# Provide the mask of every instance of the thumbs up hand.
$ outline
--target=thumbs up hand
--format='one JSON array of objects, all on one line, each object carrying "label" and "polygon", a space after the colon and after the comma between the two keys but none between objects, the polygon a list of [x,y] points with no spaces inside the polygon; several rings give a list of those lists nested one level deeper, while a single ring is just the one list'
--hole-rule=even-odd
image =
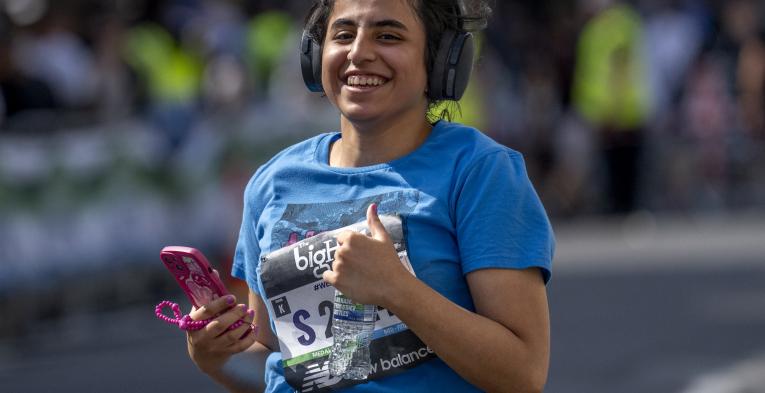
[{"label": "thumbs up hand", "polygon": [[397,253],[387,232],[378,215],[376,204],[371,204],[367,211],[367,224],[371,235],[366,235],[352,231],[345,231],[336,238],[340,246],[335,252],[332,270],[323,272],[323,279],[355,302],[367,304],[373,304],[385,307],[391,294],[390,288],[396,283],[411,276],[401,263]]},{"label": "thumbs up hand", "polygon": [[370,232],[370,236],[375,239],[382,242],[390,242],[390,238],[384,226],[379,217],[376,203],[371,203],[367,210],[367,224]]}]

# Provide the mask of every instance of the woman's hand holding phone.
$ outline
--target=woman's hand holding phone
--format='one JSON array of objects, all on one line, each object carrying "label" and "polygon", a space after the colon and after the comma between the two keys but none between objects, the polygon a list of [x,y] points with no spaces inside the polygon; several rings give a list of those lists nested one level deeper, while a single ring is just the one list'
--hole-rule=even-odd
[{"label": "woman's hand holding phone", "polygon": [[[199,308],[193,308],[189,314],[192,320],[198,320],[213,319],[204,328],[194,331],[187,331],[187,343],[189,355],[200,370],[208,374],[219,372],[229,357],[245,350],[254,344],[257,334],[253,330],[258,328],[253,325],[254,310],[248,309],[246,304],[237,304],[235,295],[226,295],[212,301],[206,305]],[[229,331],[229,327],[240,320],[245,321],[242,325],[235,329]]]},{"label": "woman's hand holding phone", "polygon": [[[257,334],[252,332],[257,328],[252,324],[254,317],[254,310],[249,310],[246,304],[237,304],[236,297],[228,292],[220,278],[218,271],[212,268],[204,255],[198,250],[190,247],[168,246],[161,250],[160,257],[167,269],[174,277],[191,302],[193,307],[187,318],[193,321],[210,321],[192,329],[186,329],[188,353],[195,364],[205,373],[212,374],[218,372],[231,355],[244,351],[254,343]],[[169,320],[174,323],[178,320]]]}]

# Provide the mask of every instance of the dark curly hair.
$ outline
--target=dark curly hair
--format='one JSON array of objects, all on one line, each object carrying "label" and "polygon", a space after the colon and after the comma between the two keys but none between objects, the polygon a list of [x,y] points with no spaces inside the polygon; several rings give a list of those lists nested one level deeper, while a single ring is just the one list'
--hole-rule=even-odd
[{"label": "dark curly hair", "polygon": [[[411,6],[418,18],[424,25],[426,33],[426,44],[425,63],[427,75],[431,75],[433,65],[443,33],[448,30],[453,30],[463,32],[476,32],[485,28],[492,11],[487,0],[407,0]],[[314,0],[314,3],[305,19],[305,31],[317,42],[323,43],[327,30],[327,25],[336,0]],[[443,118],[451,120],[452,116],[452,109],[448,104],[446,108],[429,121],[434,121]],[[428,98],[428,114],[434,108],[441,104],[442,100],[433,100]],[[459,108],[455,101],[451,107]]]}]

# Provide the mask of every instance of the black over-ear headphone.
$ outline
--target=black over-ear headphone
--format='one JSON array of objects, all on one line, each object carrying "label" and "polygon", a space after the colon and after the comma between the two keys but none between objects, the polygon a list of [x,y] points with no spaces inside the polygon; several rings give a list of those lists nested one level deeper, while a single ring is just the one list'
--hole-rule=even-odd
[{"label": "black over-ear headphone", "polygon": [[[474,39],[472,33],[463,31],[457,31],[449,29],[443,33],[433,64],[432,72],[428,77],[428,97],[432,100],[460,100],[467,86],[472,68],[474,52]],[[321,81],[321,58],[322,50],[321,45],[309,35],[308,26],[303,32],[300,49],[301,68],[304,81],[309,90],[313,92],[323,92],[323,87]],[[460,19],[464,13],[462,1],[458,0],[456,7]],[[458,26],[462,26],[461,19]]]},{"label": "black over-ear headphone", "polygon": [[300,60],[303,79],[308,89],[312,92],[323,92],[323,88],[321,80],[321,61],[322,49],[321,45],[312,38],[307,27],[302,34],[300,49]]}]

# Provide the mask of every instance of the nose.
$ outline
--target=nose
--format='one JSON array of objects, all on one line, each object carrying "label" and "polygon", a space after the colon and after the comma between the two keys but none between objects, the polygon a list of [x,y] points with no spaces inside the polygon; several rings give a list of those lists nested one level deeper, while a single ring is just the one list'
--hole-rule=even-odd
[{"label": "nose", "polygon": [[359,64],[375,60],[376,58],[374,43],[371,38],[367,38],[367,34],[361,31],[359,31],[352,44],[348,54],[348,60],[354,64]]}]

